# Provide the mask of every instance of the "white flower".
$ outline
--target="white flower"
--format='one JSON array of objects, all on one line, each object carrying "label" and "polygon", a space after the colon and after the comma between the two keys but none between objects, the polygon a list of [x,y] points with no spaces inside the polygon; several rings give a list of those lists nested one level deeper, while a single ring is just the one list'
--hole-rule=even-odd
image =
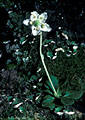
[{"label": "white flower", "polygon": [[26,26],[30,24],[32,25],[31,30],[32,28],[32,34],[35,36],[40,35],[38,34],[42,31],[46,32],[50,32],[51,31],[51,27],[46,23],[45,22],[47,19],[47,13],[45,12],[39,15],[36,11],[35,11],[31,12],[31,14],[30,19],[27,19],[23,21],[23,24],[27,25]]}]

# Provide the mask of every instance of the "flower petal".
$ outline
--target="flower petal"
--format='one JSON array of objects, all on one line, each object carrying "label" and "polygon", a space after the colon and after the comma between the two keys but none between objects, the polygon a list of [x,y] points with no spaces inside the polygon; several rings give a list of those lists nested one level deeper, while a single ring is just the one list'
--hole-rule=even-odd
[{"label": "flower petal", "polygon": [[34,11],[30,13],[33,15],[39,15],[38,12]]},{"label": "flower petal", "polygon": [[37,20],[37,19],[39,15],[36,11],[32,11],[34,12],[31,12],[30,20],[33,21]]},{"label": "flower petal", "polygon": [[29,19],[27,19],[23,21],[23,24],[27,26],[28,26],[29,22]]},{"label": "flower petal", "polygon": [[47,13],[46,12],[42,13],[40,16],[39,14],[39,18],[40,22],[45,22],[47,18]]},{"label": "flower petal", "polygon": [[42,23],[41,26],[40,30],[42,31],[49,32],[52,30],[50,26],[46,23]]},{"label": "flower petal", "polygon": [[32,26],[32,33],[35,37],[36,36],[40,33],[40,29],[39,31],[35,26]]}]

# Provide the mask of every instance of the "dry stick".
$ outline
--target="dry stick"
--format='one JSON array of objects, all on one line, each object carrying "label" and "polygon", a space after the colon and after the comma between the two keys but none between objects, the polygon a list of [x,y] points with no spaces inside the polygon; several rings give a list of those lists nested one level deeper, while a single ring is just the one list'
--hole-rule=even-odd
[{"label": "dry stick", "polygon": [[42,51],[42,31],[40,34],[40,54],[41,60],[45,70],[47,76],[52,87],[54,92],[54,95],[57,97],[58,96],[56,91],[52,82],[49,74],[44,61],[44,57]]}]

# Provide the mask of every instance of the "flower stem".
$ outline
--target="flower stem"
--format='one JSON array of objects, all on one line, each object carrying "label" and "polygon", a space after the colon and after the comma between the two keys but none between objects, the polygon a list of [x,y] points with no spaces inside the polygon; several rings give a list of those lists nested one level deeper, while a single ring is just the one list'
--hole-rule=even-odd
[{"label": "flower stem", "polygon": [[48,71],[44,61],[44,57],[42,51],[42,31],[40,34],[40,54],[41,60],[45,70],[46,74],[51,85],[53,89],[54,93],[54,94],[57,98],[57,93],[52,82]]}]

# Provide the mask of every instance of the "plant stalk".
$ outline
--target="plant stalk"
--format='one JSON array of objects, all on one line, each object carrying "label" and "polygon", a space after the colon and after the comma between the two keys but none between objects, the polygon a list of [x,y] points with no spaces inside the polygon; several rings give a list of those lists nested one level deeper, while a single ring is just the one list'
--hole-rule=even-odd
[{"label": "plant stalk", "polygon": [[53,89],[55,97],[56,95],[57,97],[57,93],[51,80],[49,73],[45,64],[44,57],[42,51],[42,31],[40,34],[40,54],[41,60],[45,70],[46,74],[51,85]]}]

